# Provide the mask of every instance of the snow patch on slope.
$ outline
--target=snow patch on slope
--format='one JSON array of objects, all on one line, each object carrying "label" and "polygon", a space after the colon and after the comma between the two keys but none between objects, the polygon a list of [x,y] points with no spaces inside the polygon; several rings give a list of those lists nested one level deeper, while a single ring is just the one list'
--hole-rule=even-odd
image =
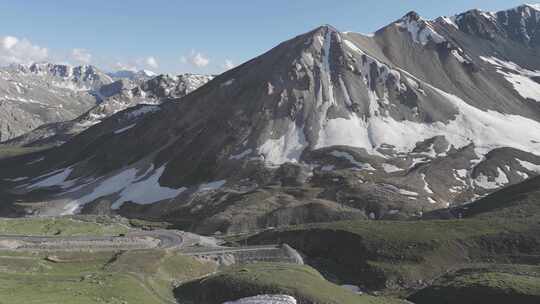
[{"label": "snow patch on slope", "polygon": [[234,160],[238,160],[242,159],[252,153],[252,149],[248,149],[240,153],[236,154],[230,156],[229,159]]},{"label": "snow patch on slope", "polygon": [[392,173],[402,171],[404,170],[394,165],[386,163],[384,163],[381,165],[383,169],[386,173]]},{"label": "snow patch on slope", "polygon": [[433,27],[429,21],[424,20],[421,18],[416,18],[413,16],[409,15],[400,20],[397,24],[399,27],[407,29],[410,34],[413,41],[422,45],[426,45],[430,40],[438,44],[446,41],[446,38],[439,34]]},{"label": "snow patch on slope", "polygon": [[226,183],[226,180],[218,180],[220,181],[216,181],[203,184],[199,186],[198,191],[200,192],[211,191],[219,189]]},{"label": "snow patch on slope", "polygon": [[[165,169],[165,165],[155,170],[152,165],[147,171],[139,175],[139,171],[135,168],[129,168],[109,177],[101,179],[98,183],[89,185],[89,189],[85,189],[88,193],[77,199],[75,199],[65,207],[64,215],[73,214],[83,205],[91,202],[101,197],[112,195],[116,195],[112,209],[119,209],[123,203],[130,201],[139,204],[149,204],[174,198],[187,189],[185,188],[176,189],[160,186],[159,179]],[[83,189],[85,186],[80,186],[76,189]]]},{"label": "snow patch on slope", "polygon": [[156,105],[144,105],[136,109],[129,111],[127,115],[131,119],[148,114],[148,113],[152,113],[156,112],[160,110],[160,107]]},{"label": "snow patch on slope", "polygon": [[74,169],[71,168],[66,168],[64,169],[60,169],[44,175],[32,179],[37,182],[31,184],[23,185],[25,189],[30,191],[35,189],[42,188],[57,186],[64,186],[67,179]]},{"label": "snow patch on slope", "polygon": [[269,139],[262,145],[258,149],[259,153],[263,155],[266,163],[270,165],[279,165],[288,162],[298,162],[303,151],[307,144],[303,130],[303,128],[297,126],[295,122],[290,122],[289,124],[288,131],[284,135],[277,139]]},{"label": "snow patch on slope", "polygon": [[411,191],[399,188],[391,184],[382,184],[384,187],[393,192],[394,192],[405,195],[406,196],[410,196],[415,197],[419,195],[418,193]]},{"label": "snow patch on slope", "polygon": [[524,4],[527,6],[535,10],[540,12],[540,4],[536,3],[538,4]]},{"label": "snow patch on slope", "polygon": [[479,174],[475,180],[475,184],[480,187],[486,189],[490,190],[499,188],[509,183],[508,177],[502,169],[498,167],[497,170],[498,175],[496,177],[492,178],[489,177],[483,174]]},{"label": "snow patch on slope", "polygon": [[486,57],[480,56],[480,59],[495,66],[499,74],[503,75],[505,79],[513,85],[515,90],[524,98],[532,99],[536,101],[540,102],[540,84],[531,79],[531,77],[540,77],[540,71],[533,71],[525,69],[513,62],[505,61],[495,57]]},{"label": "snow patch on slope", "polygon": [[252,297],[244,298],[234,301],[230,301],[222,303],[224,304],[297,304],[296,299],[290,296],[286,295],[260,295]]},{"label": "snow patch on slope", "polygon": [[534,172],[540,174],[540,165],[539,165],[525,161],[518,159],[516,159],[520,164],[522,167],[532,172]]},{"label": "snow patch on slope", "polygon": [[458,25],[456,24],[455,19],[457,17],[453,16],[452,17],[442,16],[444,17],[440,17],[438,20],[442,21],[444,23],[448,24],[457,29],[459,29]]},{"label": "snow patch on slope", "polygon": [[320,148],[341,145],[363,148],[369,153],[379,155],[377,148],[384,144],[390,144],[394,146],[397,152],[407,153],[413,150],[417,142],[437,136],[444,136],[448,142],[456,148],[461,148],[471,143],[475,144],[475,152],[481,156],[496,148],[505,147],[511,147],[538,155],[540,154],[540,123],[522,116],[505,114],[490,110],[486,111],[473,107],[458,97],[423,83],[424,88],[430,88],[437,94],[446,99],[448,103],[454,106],[458,112],[454,119],[448,122],[421,123],[407,120],[398,121],[389,116],[384,116],[374,112],[368,117],[358,117],[355,112],[350,113],[348,118],[337,118],[328,120],[320,132],[316,148]]}]

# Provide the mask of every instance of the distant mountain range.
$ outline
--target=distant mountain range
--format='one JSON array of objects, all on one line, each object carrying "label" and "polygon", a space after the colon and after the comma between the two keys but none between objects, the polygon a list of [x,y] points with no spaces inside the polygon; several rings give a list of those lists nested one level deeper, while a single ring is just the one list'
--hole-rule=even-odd
[{"label": "distant mountain range", "polygon": [[[0,70],[0,108],[4,109],[0,113],[0,141],[22,144],[30,144],[35,140],[39,140],[39,144],[58,144],[63,142],[62,138],[68,138],[97,122],[97,116],[103,118],[138,103],[159,103],[160,99],[181,97],[206,82],[211,76],[193,75],[188,74],[177,76],[160,75],[159,79],[149,82],[159,74],[146,70],[136,71],[128,70],[106,73],[91,65],[77,66],[48,63],[35,63],[27,65],[13,65]],[[71,120],[79,122],[79,126],[66,129]],[[45,139],[55,135],[55,140],[45,143]]]},{"label": "distant mountain range", "polygon": [[148,79],[158,75],[154,72],[147,70],[121,70],[113,72],[107,74],[115,79],[128,79],[133,81],[142,80],[148,80]]},{"label": "distant mountain range", "polygon": [[165,75],[156,76],[145,80],[140,78],[138,80],[126,79],[121,79],[109,84],[101,86],[96,92],[100,99],[99,103],[73,120],[64,121],[45,124],[29,132],[4,142],[6,145],[32,146],[51,145],[59,145],[70,139],[74,136],[118,112],[122,111],[140,104],[151,105],[156,105],[169,99],[182,97],[211,80],[212,76],[189,74],[175,76]]},{"label": "distant mountain range", "polygon": [[48,122],[61,121],[74,118],[98,103],[100,97],[95,95],[95,90],[103,85],[113,83],[112,78],[92,66],[80,66],[76,67],[47,63],[38,63],[29,65],[14,65],[0,70],[0,142],[20,135]]},{"label": "distant mountain range", "polygon": [[13,199],[10,212],[49,215],[80,213],[118,213],[126,216],[168,220],[200,233],[236,232],[259,228],[343,219],[396,219],[419,218],[426,212],[472,202],[502,187],[521,182],[540,173],[540,7],[525,5],[513,9],[492,13],[473,10],[454,16],[427,20],[413,12],[369,35],[339,31],[331,26],[323,26],[284,42],[268,52],[214,78],[190,75],[177,77],[157,76],[132,88],[124,82],[103,82],[95,96],[103,96],[103,101],[83,116],[61,125],[45,126],[20,140],[19,144],[41,144],[52,138],[59,147],[3,164],[4,187]]}]

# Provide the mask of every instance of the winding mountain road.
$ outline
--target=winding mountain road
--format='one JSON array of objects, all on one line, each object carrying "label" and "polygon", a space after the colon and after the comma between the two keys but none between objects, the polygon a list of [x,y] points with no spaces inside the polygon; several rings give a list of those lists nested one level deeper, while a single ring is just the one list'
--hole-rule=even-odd
[{"label": "winding mountain road", "polygon": [[96,251],[119,250],[149,249],[158,248],[162,249],[177,248],[182,248],[184,244],[185,235],[181,232],[169,230],[157,230],[153,231],[139,231],[127,233],[126,235],[112,236],[75,236],[65,237],[43,236],[7,235],[0,235],[0,249],[9,250],[25,250],[29,251],[50,250],[73,251],[85,249]]},{"label": "winding mountain road", "polygon": [[0,250],[19,251],[96,251],[107,251],[157,249],[176,249],[185,255],[214,260],[218,262],[230,263],[256,261],[292,261],[296,263],[303,263],[301,257],[288,251],[281,245],[271,245],[236,247],[223,247],[218,245],[214,239],[187,232],[168,230],[156,230],[154,231],[133,231],[124,235],[112,236],[41,236],[19,235],[0,235]]}]

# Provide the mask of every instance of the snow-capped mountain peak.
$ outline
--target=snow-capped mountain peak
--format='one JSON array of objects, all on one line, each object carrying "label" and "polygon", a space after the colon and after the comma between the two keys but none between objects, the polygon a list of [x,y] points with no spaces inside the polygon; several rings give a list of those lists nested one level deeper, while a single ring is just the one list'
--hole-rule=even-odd
[{"label": "snow-capped mountain peak", "polygon": [[141,82],[149,79],[158,75],[158,74],[152,71],[144,69],[143,70],[129,69],[123,69],[125,70],[120,70],[112,72],[111,71],[108,75],[115,79],[126,79],[140,83]]},{"label": "snow-capped mountain peak", "polygon": [[100,78],[105,78],[104,81],[113,81],[110,78],[94,66],[90,65],[84,65],[74,66],[67,64],[61,64],[46,62],[38,62],[40,63],[20,64],[13,67],[24,73],[31,73],[36,75],[63,78],[72,78],[80,81],[93,80]]},{"label": "snow-capped mountain peak", "polygon": [[483,38],[492,40],[509,38],[514,41],[530,46],[535,47],[540,45],[540,38],[537,33],[540,27],[540,4],[524,4],[511,9],[503,10],[496,12],[488,12],[476,9],[470,10],[447,19],[453,21],[459,29],[468,34],[472,34],[477,35]]},{"label": "snow-capped mountain peak", "polygon": [[[100,96],[101,102],[88,110],[88,111],[73,120],[57,123],[46,124],[28,133],[9,141],[9,144],[40,145],[40,144],[57,145],[63,143],[72,137],[95,125],[100,123],[107,118],[117,113],[136,106],[140,104],[146,105],[157,105],[166,100],[183,97],[200,87],[213,78],[213,76],[188,74],[178,75],[179,76],[163,75],[159,75],[144,81],[139,84],[126,78],[121,78],[112,83],[101,86],[95,94]],[[154,106],[153,109],[158,107]]]},{"label": "snow-capped mountain peak", "polygon": [[437,32],[433,26],[431,21],[423,19],[417,12],[411,11],[402,18],[395,23],[398,26],[402,28],[407,29],[411,36],[414,42],[424,45],[428,44],[431,41],[437,44],[445,42],[447,40],[442,35]]},{"label": "snow-capped mountain peak", "polygon": [[540,3],[535,3],[537,4],[525,4],[525,6],[526,6],[533,9],[537,11],[540,11]]},{"label": "snow-capped mountain peak", "polygon": [[[149,207],[130,206],[126,212],[142,212],[192,214],[211,220],[194,225],[208,225],[208,230],[235,226],[222,211],[260,203],[260,197],[243,205],[243,197],[229,200],[229,196],[268,192],[266,185],[275,185],[268,197],[281,196],[280,203],[301,206],[296,194],[283,190],[290,185],[318,193],[313,198],[363,211],[373,219],[402,213],[411,216],[427,210],[468,202],[499,188],[535,175],[540,164],[539,60],[534,19],[514,12],[492,14],[474,10],[456,16],[429,21],[411,13],[376,32],[374,37],[341,32],[330,26],[323,26],[284,42],[262,55],[216,77],[195,93],[184,95],[190,89],[182,77],[197,79],[196,75],[159,75],[123,93],[146,103],[168,96],[184,96],[157,106],[141,106],[137,120],[125,120],[131,110],[104,119],[122,104],[121,97],[113,97],[83,119],[89,122],[99,122],[57,149],[34,179],[20,186],[21,192],[54,181],[60,190],[55,199],[71,202],[65,212],[72,212],[86,205],[100,209],[110,202],[115,210],[122,210],[122,204],[156,204]],[[276,210],[266,209],[253,218],[258,221]],[[77,176],[65,178],[72,168],[76,168]],[[133,196],[150,191],[154,196]],[[525,32],[530,39],[522,43]],[[61,169],[62,175],[50,173]]]},{"label": "snow-capped mountain peak", "polygon": [[157,76],[158,74],[152,71],[144,69],[143,71],[142,69],[142,74],[143,72],[146,76],[151,77]]}]

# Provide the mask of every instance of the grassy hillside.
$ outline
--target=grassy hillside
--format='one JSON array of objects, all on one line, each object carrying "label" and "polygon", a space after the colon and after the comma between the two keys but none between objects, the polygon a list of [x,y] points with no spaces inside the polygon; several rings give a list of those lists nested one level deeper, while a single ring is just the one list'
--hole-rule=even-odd
[{"label": "grassy hillside", "polygon": [[0,219],[0,234],[7,235],[29,235],[52,236],[63,236],[92,235],[98,236],[105,235],[117,235],[121,233],[125,233],[129,230],[129,226],[121,221],[105,217],[89,216],[79,217],[59,217],[37,218],[26,218]]},{"label": "grassy hillside", "polygon": [[462,220],[404,221],[352,221],[306,225],[271,231],[267,231],[251,237],[247,241],[252,244],[284,242],[306,254],[308,263],[321,271],[326,276],[340,283],[348,283],[358,285],[370,290],[377,290],[404,295],[411,291],[422,288],[449,270],[460,269],[464,265],[482,262],[515,263],[527,263],[540,257],[540,224],[536,217],[518,219],[512,218],[468,219]]},{"label": "grassy hillside", "polygon": [[417,304],[445,303],[452,304],[471,304],[480,302],[494,304],[514,303],[527,304],[531,304],[540,303],[540,267],[536,266],[510,265],[488,265],[484,267],[463,269],[455,273],[449,274],[437,280],[430,286],[416,293],[410,297],[410,300]]},{"label": "grassy hillside", "polygon": [[540,177],[535,177],[518,184],[507,187],[471,204],[461,208],[457,208],[458,212],[462,213],[464,217],[489,218],[497,217],[498,218],[526,218],[540,215]]},{"label": "grassy hillside", "polygon": [[358,295],[325,280],[317,271],[310,267],[299,265],[268,263],[259,263],[233,267],[229,268],[209,277],[185,283],[175,290],[175,294],[181,303],[214,304],[219,304],[231,300],[262,294],[287,294],[293,296],[301,303],[326,304],[358,304],[367,303],[379,304],[405,303],[401,300],[363,295]]},{"label": "grassy hillside", "polygon": [[160,250],[145,250],[143,251],[82,253],[26,253],[0,252],[0,303],[20,304],[35,303],[75,303],[79,304],[90,303],[139,303],[144,304],[173,302],[172,283],[195,278],[214,271],[216,265],[203,263],[186,256]]}]

